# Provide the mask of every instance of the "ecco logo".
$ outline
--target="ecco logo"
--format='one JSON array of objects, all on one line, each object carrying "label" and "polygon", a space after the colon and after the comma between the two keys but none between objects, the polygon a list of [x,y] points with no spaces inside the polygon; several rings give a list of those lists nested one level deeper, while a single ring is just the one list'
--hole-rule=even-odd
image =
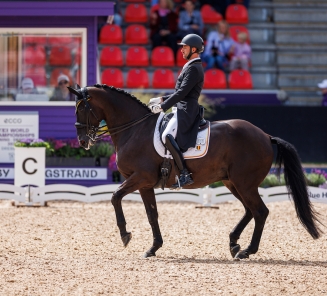
[{"label": "ecco logo", "polygon": [[5,118],[4,121],[4,123],[10,123],[8,124],[17,123],[22,123],[22,119],[20,118]]}]

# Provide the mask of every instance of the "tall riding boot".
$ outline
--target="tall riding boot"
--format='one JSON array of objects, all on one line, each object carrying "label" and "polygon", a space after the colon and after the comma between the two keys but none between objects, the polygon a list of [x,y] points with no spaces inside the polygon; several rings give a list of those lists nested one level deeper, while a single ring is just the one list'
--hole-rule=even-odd
[{"label": "tall riding boot", "polygon": [[179,181],[178,179],[177,183],[173,184],[170,189],[176,189],[184,187],[184,186],[193,184],[194,182],[191,177],[191,174],[188,172],[182,152],[181,152],[179,147],[174,138],[170,133],[166,137],[166,148],[169,150],[173,157],[175,161],[180,172]]}]

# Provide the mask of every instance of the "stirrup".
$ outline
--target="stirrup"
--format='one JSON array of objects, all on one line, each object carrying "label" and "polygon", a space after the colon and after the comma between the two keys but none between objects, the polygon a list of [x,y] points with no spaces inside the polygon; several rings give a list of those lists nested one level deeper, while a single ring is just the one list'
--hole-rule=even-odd
[{"label": "stirrup", "polygon": [[172,190],[179,190],[183,188],[185,186],[193,184],[194,182],[191,176],[191,173],[190,173],[186,171],[185,173],[181,173],[180,177],[178,178],[176,175],[176,181],[178,181],[169,188]]}]

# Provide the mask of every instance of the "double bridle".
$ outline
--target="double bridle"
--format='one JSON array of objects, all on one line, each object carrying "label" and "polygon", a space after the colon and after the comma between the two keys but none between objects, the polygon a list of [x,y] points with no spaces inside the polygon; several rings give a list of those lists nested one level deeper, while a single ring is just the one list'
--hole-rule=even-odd
[{"label": "double bridle", "polygon": [[91,106],[89,102],[91,100],[91,96],[88,94],[87,87],[81,88],[82,98],[76,97],[76,107],[75,114],[77,113],[79,104],[84,101],[85,107],[85,112],[87,112],[87,118],[86,123],[75,122],[75,128],[86,128],[86,135],[94,142],[102,138],[103,136],[108,135],[112,136],[130,128],[138,124],[154,114],[149,112],[140,118],[125,124],[112,128],[109,130],[107,125],[99,126],[95,126],[91,125],[90,120],[90,113],[94,116],[100,125],[101,120],[98,119]]}]

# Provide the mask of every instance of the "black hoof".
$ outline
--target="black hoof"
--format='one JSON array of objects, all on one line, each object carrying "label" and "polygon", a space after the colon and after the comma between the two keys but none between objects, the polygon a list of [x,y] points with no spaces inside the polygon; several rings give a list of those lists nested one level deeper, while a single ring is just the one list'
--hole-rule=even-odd
[{"label": "black hoof", "polygon": [[127,233],[126,235],[122,237],[122,242],[123,240],[124,248],[125,246],[126,248],[129,243],[132,237],[132,234],[131,233]]},{"label": "black hoof", "polygon": [[238,252],[234,258],[237,259],[241,259],[239,260],[244,259],[248,259],[249,257],[249,255],[247,251],[243,250],[243,251]]},{"label": "black hoof", "polygon": [[237,244],[236,245],[230,248],[230,251],[233,258],[235,257],[240,250],[240,246],[241,245]]},{"label": "black hoof", "polygon": [[156,254],[151,252],[145,252],[143,256],[143,258],[147,258],[151,257],[156,256]]}]

